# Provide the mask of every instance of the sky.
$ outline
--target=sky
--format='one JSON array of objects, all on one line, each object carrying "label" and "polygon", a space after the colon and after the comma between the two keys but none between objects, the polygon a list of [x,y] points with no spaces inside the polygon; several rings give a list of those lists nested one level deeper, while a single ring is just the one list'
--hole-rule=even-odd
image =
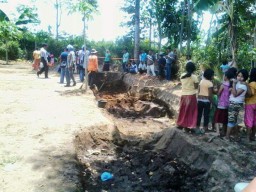
[{"label": "sky", "polygon": [[[125,0],[98,0],[98,13],[93,15],[93,20],[88,22],[88,28],[86,32],[88,39],[98,41],[103,40],[110,41],[114,40],[119,36],[125,35],[126,29],[120,26],[121,22],[124,20],[125,14],[124,12],[120,10],[121,6],[125,4]],[[55,0],[38,0],[31,3],[31,0],[8,0],[8,3],[0,3],[0,8],[2,9],[9,15],[17,14],[16,9],[17,6],[22,3],[23,4],[31,6],[33,5],[37,7],[38,11],[39,19],[41,22],[39,25],[33,26],[34,32],[41,30],[48,31],[48,26],[51,26],[52,33],[55,34],[56,30],[55,24],[56,10],[54,7]],[[68,14],[68,11],[64,9],[62,12],[62,16],[61,23],[59,30],[60,32],[63,31],[69,34],[74,35],[81,35],[83,30],[83,26],[82,15],[78,13]],[[204,16],[203,29],[208,29],[209,27],[210,14],[205,12]]]},{"label": "sky", "polygon": [[[123,4],[125,0],[98,0],[98,13],[93,15],[93,20],[88,21],[88,28],[86,32],[88,39],[97,41],[102,40],[115,40],[119,36],[125,35],[126,29],[120,26],[125,14],[120,9]],[[15,18],[16,8],[22,1],[22,4],[32,6],[30,5],[35,5],[38,10],[39,20],[41,21],[39,25],[33,27],[34,30],[43,30],[48,31],[48,26],[51,26],[53,32],[55,35],[56,29],[55,25],[56,11],[54,5],[55,0],[39,0],[33,3],[29,0],[8,0],[8,3],[0,3],[0,8],[4,10],[7,15],[11,14],[13,19]],[[83,30],[83,23],[81,14],[77,13],[69,14],[67,10],[63,10],[62,13],[61,25],[60,26],[59,31],[64,31],[69,34],[76,35],[81,35]]]}]

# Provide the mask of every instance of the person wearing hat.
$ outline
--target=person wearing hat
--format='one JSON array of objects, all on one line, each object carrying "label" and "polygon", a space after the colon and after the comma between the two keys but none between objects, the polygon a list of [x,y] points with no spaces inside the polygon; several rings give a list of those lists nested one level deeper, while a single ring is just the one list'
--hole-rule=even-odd
[{"label": "person wearing hat", "polygon": [[37,72],[37,76],[40,77],[38,76],[44,72],[45,72],[45,78],[48,78],[48,62],[47,58],[48,54],[47,56],[47,52],[46,50],[48,46],[47,44],[43,44],[41,49],[40,50],[41,62],[43,63],[43,67],[40,69],[41,70]]},{"label": "person wearing hat", "polygon": [[93,85],[96,73],[98,72],[98,58],[96,54],[97,54],[97,51],[94,49],[91,50],[91,55],[89,56],[88,63],[88,85],[91,87]]},{"label": "person wearing hat", "polygon": [[67,85],[66,83],[65,87],[70,87],[70,80],[74,81],[73,82],[73,87],[74,85],[75,87],[76,83],[73,73],[73,69],[75,62],[75,54],[72,46],[67,46],[68,52],[67,62],[66,71],[65,76],[66,74],[66,79]]}]

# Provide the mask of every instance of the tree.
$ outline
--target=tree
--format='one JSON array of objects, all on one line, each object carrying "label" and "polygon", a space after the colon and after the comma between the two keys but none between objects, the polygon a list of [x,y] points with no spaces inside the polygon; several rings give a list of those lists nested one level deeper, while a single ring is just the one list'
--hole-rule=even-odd
[{"label": "tree", "polygon": [[59,36],[59,29],[61,21],[61,17],[62,9],[61,10],[62,4],[60,0],[56,0],[54,5],[56,9],[56,40],[58,40]]},{"label": "tree", "polygon": [[135,3],[135,32],[134,37],[135,35],[134,40],[134,58],[137,63],[139,60],[139,56],[140,40],[140,0],[136,0]]},{"label": "tree", "polygon": [[17,40],[21,38],[21,33],[18,29],[16,25],[15,25],[9,21],[1,21],[0,24],[0,40],[5,44],[6,56],[6,64],[8,64],[8,48],[8,44],[10,41]]}]

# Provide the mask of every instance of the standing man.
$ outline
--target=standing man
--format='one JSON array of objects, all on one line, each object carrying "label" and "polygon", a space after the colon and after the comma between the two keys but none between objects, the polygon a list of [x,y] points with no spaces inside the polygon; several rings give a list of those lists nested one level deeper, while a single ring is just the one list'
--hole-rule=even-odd
[{"label": "standing man", "polygon": [[38,48],[37,47],[33,53],[34,62],[32,66],[33,66],[33,69],[37,71],[39,69],[40,61],[40,52]]},{"label": "standing man", "polygon": [[143,50],[140,56],[140,63],[145,64],[146,64],[147,56],[146,52]]},{"label": "standing man", "polygon": [[80,64],[79,73],[80,77],[80,81],[82,82],[84,81],[85,71],[86,69],[87,71],[88,60],[90,52],[83,46],[82,48],[82,52],[79,60]]},{"label": "standing man", "polygon": [[63,52],[61,54],[59,58],[61,63],[60,66],[61,71],[60,78],[60,84],[63,84],[64,83],[65,73],[66,68],[67,64],[68,50],[66,47]]},{"label": "standing man", "polygon": [[41,70],[37,72],[37,76],[40,77],[38,76],[44,72],[45,72],[45,78],[48,78],[48,62],[47,57],[48,57],[46,49],[47,49],[48,45],[44,43],[42,46],[42,48],[40,50],[41,61],[43,64],[43,68],[39,69]]},{"label": "standing man", "polygon": [[160,53],[160,57],[158,61],[159,69],[159,76],[160,80],[166,79],[165,78],[165,71],[166,59],[164,57],[164,53]]},{"label": "standing man", "polygon": [[150,50],[147,56],[147,75],[150,75],[150,71],[154,77],[155,76],[156,76],[155,72],[154,61],[153,52]]},{"label": "standing man", "polygon": [[66,76],[66,80],[67,84],[66,83],[65,87],[70,87],[70,80],[74,81],[73,82],[73,86],[77,85],[76,84],[76,83],[73,73],[73,69],[75,62],[75,53],[73,49],[75,49],[71,46],[68,46],[68,55],[67,59],[66,74],[65,72]]},{"label": "standing man", "polygon": [[175,57],[173,52],[170,51],[170,49],[167,49],[166,64],[166,80],[171,80],[171,68],[173,63],[175,59],[174,57]]},{"label": "standing man", "polygon": [[127,49],[126,47],[123,51],[123,61],[122,59],[123,63],[122,64],[123,72],[128,72],[128,68],[129,54],[127,50]]},{"label": "standing man", "polygon": [[96,73],[98,72],[98,58],[96,54],[98,52],[94,49],[91,50],[91,55],[89,56],[88,65],[88,85],[91,87],[93,85]]}]

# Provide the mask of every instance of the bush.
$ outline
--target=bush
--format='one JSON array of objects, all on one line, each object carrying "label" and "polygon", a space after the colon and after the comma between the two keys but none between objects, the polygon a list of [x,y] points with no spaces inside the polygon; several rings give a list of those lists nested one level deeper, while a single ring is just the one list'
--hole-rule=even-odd
[{"label": "bush", "polygon": [[[15,41],[12,41],[8,42],[8,59],[11,60],[15,60],[22,57],[22,51],[19,47],[19,43]],[[6,58],[6,48],[5,44],[1,44],[0,49],[0,59],[5,60]]]}]

